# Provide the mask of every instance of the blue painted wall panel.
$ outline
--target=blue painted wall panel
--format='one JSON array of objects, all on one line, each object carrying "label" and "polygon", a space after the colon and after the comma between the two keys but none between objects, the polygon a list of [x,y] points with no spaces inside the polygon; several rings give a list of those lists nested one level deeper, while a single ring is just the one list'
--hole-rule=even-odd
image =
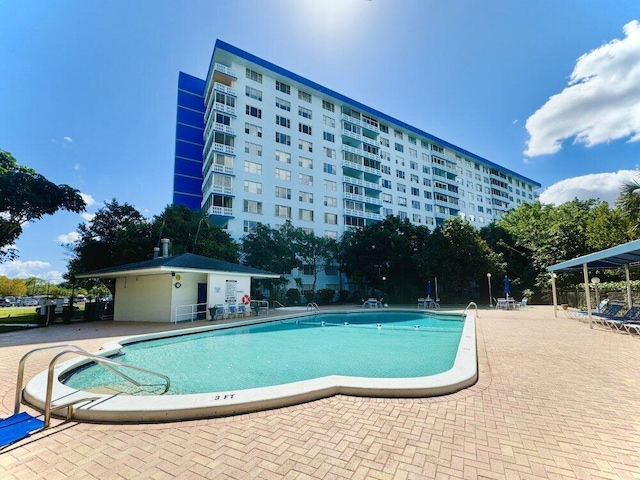
[{"label": "blue painted wall panel", "polygon": [[205,112],[204,97],[180,90],[178,92],[178,105],[179,105],[195,110]]},{"label": "blue painted wall panel", "polygon": [[180,71],[178,82],[178,88],[199,94],[199,95],[204,96],[204,92],[206,84],[206,81]]},{"label": "blue painted wall panel", "polygon": [[202,179],[177,175],[174,178],[174,192],[191,194],[200,193],[201,198],[201,193]]},{"label": "blue painted wall panel", "polygon": [[[181,140],[193,143],[197,143],[204,146],[203,134],[203,130],[179,123],[176,128],[176,137]],[[202,158],[202,148],[200,154],[200,158]]]},{"label": "blue painted wall panel", "polygon": [[201,202],[200,198],[185,194],[177,192],[174,192],[173,197],[173,204],[177,205],[180,204],[184,205],[193,210],[201,210]]},{"label": "blue painted wall panel", "polygon": [[177,122],[190,125],[204,129],[204,114],[202,113],[179,106],[177,113]]},{"label": "blue painted wall panel", "polygon": [[202,169],[203,163],[201,162],[193,161],[180,158],[175,158],[175,175],[184,175],[194,177],[201,179],[202,177]]},{"label": "blue painted wall panel", "polygon": [[177,139],[176,144],[176,157],[183,157],[191,159],[198,160],[202,161],[203,147],[182,141],[179,139]]}]

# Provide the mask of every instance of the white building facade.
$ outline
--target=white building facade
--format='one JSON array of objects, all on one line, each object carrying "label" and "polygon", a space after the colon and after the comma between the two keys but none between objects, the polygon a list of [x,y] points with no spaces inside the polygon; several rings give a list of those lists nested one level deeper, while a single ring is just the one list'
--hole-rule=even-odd
[{"label": "white building facade", "polygon": [[[181,74],[179,88],[174,203],[183,203],[206,210],[216,224],[226,228],[235,240],[252,231],[259,222],[276,228],[287,220],[317,235],[338,239],[345,230],[378,222],[391,215],[409,219],[412,223],[434,228],[450,217],[462,217],[478,228],[487,225],[510,209],[535,200],[539,183],[338,93],[223,42],[217,41],[206,81]],[[338,288],[337,271],[319,277],[319,287]],[[304,278],[304,272],[292,272]]]}]

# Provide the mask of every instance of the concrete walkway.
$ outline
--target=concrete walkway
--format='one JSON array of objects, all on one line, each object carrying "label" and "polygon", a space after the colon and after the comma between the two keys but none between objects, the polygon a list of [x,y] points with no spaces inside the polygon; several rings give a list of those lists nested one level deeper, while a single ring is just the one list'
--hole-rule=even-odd
[{"label": "concrete walkway", "polygon": [[[164,424],[110,425],[55,421],[51,428],[0,452],[0,477],[4,479],[122,479],[143,478],[324,479],[485,478],[489,479],[564,478],[640,478],[640,337],[594,328],[565,317],[561,311],[555,319],[551,307],[535,306],[523,311],[482,310],[478,321],[479,381],[475,386],[452,395],[425,399],[378,399],[338,396],[292,407],[233,417]],[[0,418],[9,415],[13,408],[15,380],[19,358],[31,348],[58,343],[73,343],[91,351],[99,348],[105,341],[128,335],[177,327],[157,324],[96,322],[0,335]],[[27,379],[46,368],[48,356],[36,356],[27,368]]]}]

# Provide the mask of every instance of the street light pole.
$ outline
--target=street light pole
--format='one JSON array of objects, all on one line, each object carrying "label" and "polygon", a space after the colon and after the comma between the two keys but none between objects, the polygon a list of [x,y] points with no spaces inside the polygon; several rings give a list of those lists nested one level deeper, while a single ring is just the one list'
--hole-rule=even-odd
[{"label": "street light pole", "polygon": [[595,292],[596,308],[599,312],[599,298],[598,285],[600,282],[600,278],[596,277],[594,277],[591,279],[591,283],[593,283],[595,288]]},{"label": "street light pole", "polygon": [[488,284],[488,288],[490,300],[490,306],[492,309],[493,305],[492,300],[491,281],[491,273],[487,273]]}]

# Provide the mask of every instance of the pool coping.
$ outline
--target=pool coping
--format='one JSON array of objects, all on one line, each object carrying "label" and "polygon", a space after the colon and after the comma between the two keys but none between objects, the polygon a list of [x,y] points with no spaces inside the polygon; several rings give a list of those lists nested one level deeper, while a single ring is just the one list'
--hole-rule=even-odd
[{"label": "pool coping", "polygon": [[[66,373],[90,361],[86,359],[73,359],[60,364],[54,368],[53,406],[74,403],[73,419],[94,422],[163,422],[227,416],[289,406],[341,394],[357,396],[396,398],[439,396],[454,393],[476,383],[478,377],[475,315],[467,313],[453,367],[445,372],[429,376],[405,378],[371,378],[334,375],[280,385],[233,391],[179,395],[137,396],[118,394],[100,394],[72,389],[58,381]],[[133,336],[105,343],[97,354],[104,356],[116,354],[123,345],[140,341],[222,329],[252,324],[294,319],[311,315],[307,312],[261,320],[256,318],[236,322],[171,331],[159,332]],[[25,387],[23,396],[26,402],[43,411],[45,407],[47,372],[43,371],[35,376]],[[416,311],[411,309],[392,309],[388,311]],[[345,310],[344,313],[357,312],[362,310]]]}]

